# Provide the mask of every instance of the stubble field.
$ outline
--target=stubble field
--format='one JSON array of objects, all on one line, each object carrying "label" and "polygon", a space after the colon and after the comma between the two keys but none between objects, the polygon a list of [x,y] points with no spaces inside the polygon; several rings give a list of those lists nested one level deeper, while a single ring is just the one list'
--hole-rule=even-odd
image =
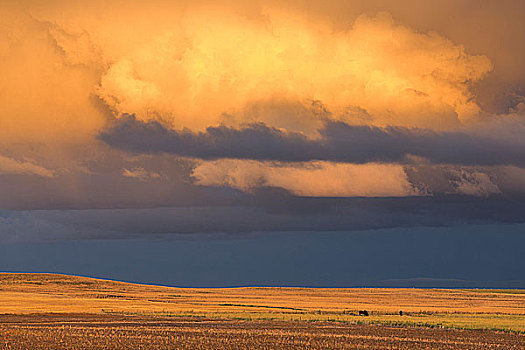
[{"label": "stubble field", "polygon": [[[345,289],[273,288],[192,289],[152,286],[52,274],[7,274],[0,274],[0,346],[7,349],[46,349],[50,348],[71,349],[97,348],[130,349],[172,348],[195,349],[232,349],[245,348],[268,349],[386,349],[521,349],[525,347],[525,292],[518,290],[447,290],[425,289]],[[370,316],[357,316],[359,310],[367,310]]]}]

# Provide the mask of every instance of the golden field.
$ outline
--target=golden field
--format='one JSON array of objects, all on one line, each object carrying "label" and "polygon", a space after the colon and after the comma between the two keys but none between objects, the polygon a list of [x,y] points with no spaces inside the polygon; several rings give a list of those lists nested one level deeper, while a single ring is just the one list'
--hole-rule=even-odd
[{"label": "golden field", "polygon": [[[525,332],[525,291],[515,290],[470,290],[359,288],[352,289],[247,287],[243,288],[178,288],[136,284],[72,276],[48,274],[21,274],[1,273],[0,278],[0,313],[15,314],[42,313],[96,313],[178,316],[198,316],[251,319],[310,320],[325,320],[371,322],[403,322],[463,328],[487,328]],[[360,310],[366,310],[372,315],[367,318],[353,315]],[[405,314],[399,317],[400,309]]]},{"label": "golden field", "polygon": [[[320,348],[326,339],[345,339],[344,335],[332,335],[361,327],[360,337],[369,337],[361,332],[375,334],[386,329],[396,332],[408,329],[416,333],[419,340],[424,332],[433,332],[429,339],[436,339],[436,332],[446,332],[442,339],[457,334],[451,332],[474,332],[471,337],[504,337],[505,348],[522,347],[525,336],[525,290],[467,290],[360,288],[338,289],[316,288],[273,288],[261,287],[239,288],[181,288],[144,285],[65,275],[2,273],[0,279],[0,334],[6,340],[4,348],[24,348],[20,346],[11,347],[11,337],[21,344],[28,344],[36,339],[70,339],[75,332],[80,332],[76,340],[83,343],[87,325],[106,323],[110,326],[99,326],[97,332],[104,332],[118,324],[118,332],[109,334],[117,343],[101,343],[101,348],[119,348],[118,342],[125,341],[126,336],[119,336],[129,326],[129,332],[146,332],[150,324],[155,324],[152,336],[159,341],[169,339],[156,334],[166,325],[165,332],[179,332],[190,327],[189,338],[179,344],[193,344],[194,348],[205,345],[190,342],[190,338],[201,340],[208,338],[197,337],[193,332],[196,322],[200,333],[214,334],[213,343],[220,340],[221,329],[226,329],[229,338],[241,334],[256,337],[264,345],[264,333],[277,327],[279,335],[305,326],[308,332],[298,332],[310,342],[316,339],[304,334],[316,334],[321,326],[323,336]],[[357,316],[358,310],[367,310],[371,316]],[[337,346],[335,342],[332,348],[349,348]],[[464,337],[469,333],[457,333]],[[239,344],[244,344],[241,336]],[[479,343],[475,348],[483,348]],[[34,344],[46,344],[41,341]],[[92,348],[98,347],[94,342]]]}]

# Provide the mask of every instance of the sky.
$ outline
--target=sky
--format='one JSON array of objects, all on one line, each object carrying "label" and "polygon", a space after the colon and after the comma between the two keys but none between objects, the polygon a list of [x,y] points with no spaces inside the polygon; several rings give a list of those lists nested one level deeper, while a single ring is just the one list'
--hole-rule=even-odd
[{"label": "sky", "polygon": [[525,287],[523,247],[525,242],[525,80],[525,5],[521,0],[351,1],[123,1],[5,0],[0,6],[0,270],[58,272],[181,286],[229,286],[233,285]]}]

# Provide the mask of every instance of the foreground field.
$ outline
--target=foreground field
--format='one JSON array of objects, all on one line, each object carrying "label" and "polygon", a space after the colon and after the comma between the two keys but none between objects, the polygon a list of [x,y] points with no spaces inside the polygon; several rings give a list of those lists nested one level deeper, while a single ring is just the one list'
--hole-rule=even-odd
[{"label": "foreground field", "polygon": [[[444,349],[523,348],[525,344],[525,296],[524,291],[478,290],[377,289],[243,288],[217,289],[192,289],[151,286],[51,274],[0,274],[0,346],[7,348],[141,348],[194,348],[237,348],[247,344],[251,348],[436,348]],[[368,310],[370,317],[357,316],[358,310]]]},{"label": "foreground field", "polygon": [[190,318],[150,318],[142,316],[117,316],[61,314],[63,315],[42,315],[6,316],[0,317],[0,338],[5,349],[48,349],[52,348],[69,349],[238,349],[242,348],[259,349],[498,349],[522,349],[525,343],[522,335],[481,331],[391,327],[375,325],[348,325],[331,322],[305,322],[221,320]]}]

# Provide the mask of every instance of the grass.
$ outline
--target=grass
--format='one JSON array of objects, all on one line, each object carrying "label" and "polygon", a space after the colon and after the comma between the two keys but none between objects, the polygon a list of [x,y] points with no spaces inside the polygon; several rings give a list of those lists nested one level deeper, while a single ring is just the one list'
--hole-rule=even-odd
[{"label": "grass", "polygon": [[222,312],[202,313],[191,310],[184,312],[119,312],[111,310],[102,310],[105,314],[169,317],[188,317],[208,319],[229,319],[253,321],[260,320],[283,321],[336,322],[354,324],[377,324],[390,326],[413,327],[440,328],[499,331],[525,334],[525,315],[490,314],[436,313],[425,315],[409,315],[405,316],[387,315],[374,315],[367,317],[339,314],[299,313],[254,312],[250,311],[238,312]]},{"label": "grass", "polygon": [[[66,313],[108,314],[174,317],[196,317],[212,319],[299,321],[317,322],[324,321],[359,324],[381,324],[390,326],[469,329],[486,329],[525,334],[525,292],[517,290],[482,290],[408,289],[366,288],[343,289],[281,288],[234,288],[200,289],[165,287],[100,280],[81,277],[46,274],[6,274],[0,274],[0,314]],[[370,317],[356,316],[359,310],[368,310]],[[403,310],[403,316],[399,316],[399,310]]]},{"label": "grass", "polygon": [[477,293],[492,293],[511,294],[525,294],[525,290],[515,289],[464,289],[467,291]]}]

